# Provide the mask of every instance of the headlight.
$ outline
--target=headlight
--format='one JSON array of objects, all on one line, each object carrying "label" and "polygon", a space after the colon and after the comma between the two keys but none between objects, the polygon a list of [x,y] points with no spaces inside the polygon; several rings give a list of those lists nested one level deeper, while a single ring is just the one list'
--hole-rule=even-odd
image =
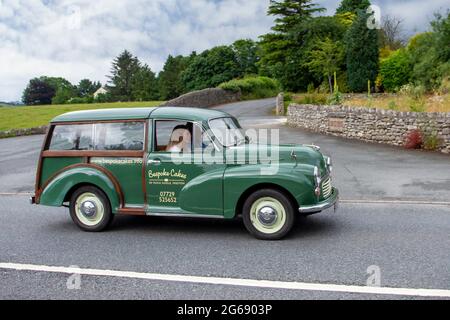
[{"label": "headlight", "polygon": [[333,166],[331,157],[327,157],[327,160],[326,161],[329,172],[331,173],[333,169]]},{"label": "headlight", "polygon": [[316,166],[314,169],[314,178],[317,186],[320,186],[321,180],[321,176],[319,167]]},{"label": "headlight", "polygon": [[321,193],[321,188],[320,186],[321,182],[321,178],[320,171],[318,167],[315,167],[314,170],[314,177],[316,186],[315,191],[316,196],[319,197],[320,197]]}]

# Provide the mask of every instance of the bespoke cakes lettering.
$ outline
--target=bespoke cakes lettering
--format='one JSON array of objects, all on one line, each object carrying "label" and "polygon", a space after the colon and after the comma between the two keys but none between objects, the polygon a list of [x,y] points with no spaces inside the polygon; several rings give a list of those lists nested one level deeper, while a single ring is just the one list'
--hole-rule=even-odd
[{"label": "bespoke cakes lettering", "polygon": [[147,173],[150,179],[159,179],[157,180],[168,178],[173,178],[181,180],[185,180],[187,179],[187,175],[185,174],[180,170],[177,171],[174,169],[167,171],[165,169],[162,171],[155,171],[155,172],[151,170]]}]

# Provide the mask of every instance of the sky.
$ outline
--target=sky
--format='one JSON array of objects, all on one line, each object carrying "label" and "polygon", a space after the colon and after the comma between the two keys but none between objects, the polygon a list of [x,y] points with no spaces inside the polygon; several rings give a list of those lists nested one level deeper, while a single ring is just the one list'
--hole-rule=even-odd
[{"label": "sky", "polygon": [[[268,32],[273,23],[273,18],[266,15],[269,0],[102,0],[0,0],[0,101],[19,101],[29,79],[43,75],[64,77],[75,84],[85,78],[105,83],[111,67],[111,61],[126,48],[157,72],[161,70],[168,55],[188,54],[193,51],[199,52],[217,45],[233,43],[237,39],[247,38],[256,39],[261,35]],[[435,12],[443,12],[450,7],[448,0],[390,0],[373,0],[372,3],[380,7],[382,16],[388,14],[402,19],[405,33],[410,34],[427,30]],[[327,9],[327,14],[333,14],[340,1],[326,0],[317,0],[316,2]]]}]

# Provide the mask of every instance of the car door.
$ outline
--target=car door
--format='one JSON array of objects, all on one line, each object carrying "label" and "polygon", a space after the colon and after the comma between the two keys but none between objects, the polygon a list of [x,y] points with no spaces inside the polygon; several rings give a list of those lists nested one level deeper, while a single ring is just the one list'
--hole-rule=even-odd
[{"label": "car door", "polygon": [[[147,156],[146,174],[147,210],[147,215],[196,215],[223,216],[223,179],[225,168],[223,160],[223,152],[215,146],[213,142],[203,128],[201,123],[181,120],[153,120],[153,145]],[[214,159],[222,159],[215,162],[205,160],[204,154],[214,152]]]}]

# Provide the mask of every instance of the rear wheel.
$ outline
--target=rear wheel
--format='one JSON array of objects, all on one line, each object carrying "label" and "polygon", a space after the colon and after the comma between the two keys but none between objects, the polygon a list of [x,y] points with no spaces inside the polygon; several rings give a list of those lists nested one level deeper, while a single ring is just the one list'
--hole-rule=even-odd
[{"label": "rear wheel", "polygon": [[252,194],[246,201],[243,208],[243,217],[244,223],[248,231],[254,236],[259,239],[266,240],[279,240],[285,237],[293,227],[295,218],[294,209],[290,200],[282,193],[276,190],[270,189],[263,189]]},{"label": "rear wheel", "polygon": [[111,206],[107,197],[100,189],[90,186],[86,186],[78,189],[72,194],[70,204],[70,214],[72,219],[79,228],[85,231],[92,232],[99,232],[104,230],[109,226],[113,219],[111,208]]}]

